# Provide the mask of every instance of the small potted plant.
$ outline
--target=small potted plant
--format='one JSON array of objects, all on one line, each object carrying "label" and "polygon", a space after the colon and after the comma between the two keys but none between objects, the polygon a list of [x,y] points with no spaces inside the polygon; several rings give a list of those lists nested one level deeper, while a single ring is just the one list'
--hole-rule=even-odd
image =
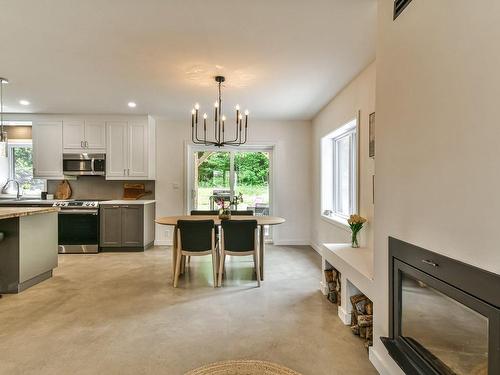
[{"label": "small potted plant", "polygon": [[359,248],[358,237],[357,239],[358,232],[362,229],[363,225],[366,221],[366,219],[356,214],[352,215],[349,216],[351,217],[347,220],[352,232],[351,243],[352,248]]},{"label": "small potted plant", "polygon": [[230,208],[231,202],[227,202],[227,206],[223,198],[221,198],[217,200],[217,204],[219,207],[219,218],[222,220],[227,220],[231,218],[231,212]]}]

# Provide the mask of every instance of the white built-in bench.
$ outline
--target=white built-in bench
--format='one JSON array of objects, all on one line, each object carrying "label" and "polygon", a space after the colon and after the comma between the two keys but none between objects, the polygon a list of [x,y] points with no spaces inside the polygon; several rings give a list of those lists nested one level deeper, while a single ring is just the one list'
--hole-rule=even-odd
[{"label": "white built-in bench", "polygon": [[[341,273],[341,305],[338,309],[338,314],[344,324],[349,325],[351,320],[351,308],[350,297],[361,292],[373,301],[373,249],[365,247],[357,248],[352,248],[349,243],[325,243],[320,246],[320,253],[322,257],[322,269],[323,271],[331,265]],[[325,296],[328,292],[328,287],[325,280],[324,272],[322,272],[321,290]]]}]

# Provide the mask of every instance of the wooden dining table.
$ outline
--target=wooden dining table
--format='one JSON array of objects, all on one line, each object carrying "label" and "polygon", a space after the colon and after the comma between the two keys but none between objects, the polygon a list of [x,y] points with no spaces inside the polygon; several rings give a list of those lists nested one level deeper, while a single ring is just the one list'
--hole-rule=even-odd
[{"label": "wooden dining table", "polygon": [[[284,223],[285,219],[281,217],[271,216],[236,215],[231,216],[231,220],[256,220],[257,222],[259,233],[259,244],[260,270],[261,280],[264,281],[264,258],[265,254],[264,231],[264,227],[268,225],[278,225]],[[172,226],[174,227],[173,236],[173,244],[172,259],[173,271],[175,267],[177,256],[177,222],[180,220],[213,220],[215,225],[221,225],[221,219],[216,215],[187,215],[185,216],[170,216],[158,218],[154,221],[158,224]]]}]

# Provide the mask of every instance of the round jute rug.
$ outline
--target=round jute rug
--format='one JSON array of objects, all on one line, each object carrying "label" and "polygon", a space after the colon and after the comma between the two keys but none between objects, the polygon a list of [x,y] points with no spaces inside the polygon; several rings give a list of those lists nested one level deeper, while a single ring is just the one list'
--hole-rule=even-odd
[{"label": "round jute rug", "polygon": [[269,362],[254,360],[232,360],[230,361],[225,361],[212,363],[190,371],[184,375],[301,375],[301,374],[283,366]]}]

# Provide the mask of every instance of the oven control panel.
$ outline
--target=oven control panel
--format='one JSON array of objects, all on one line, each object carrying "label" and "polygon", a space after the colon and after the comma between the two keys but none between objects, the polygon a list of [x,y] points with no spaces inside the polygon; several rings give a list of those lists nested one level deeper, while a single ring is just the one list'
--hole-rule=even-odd
[{"label": "oven control panel", "polygon": [[99,206],[99,202],[97,201],[56,201],[58,202],[54,202],[53,207],[68,208],[98,208]]}]

